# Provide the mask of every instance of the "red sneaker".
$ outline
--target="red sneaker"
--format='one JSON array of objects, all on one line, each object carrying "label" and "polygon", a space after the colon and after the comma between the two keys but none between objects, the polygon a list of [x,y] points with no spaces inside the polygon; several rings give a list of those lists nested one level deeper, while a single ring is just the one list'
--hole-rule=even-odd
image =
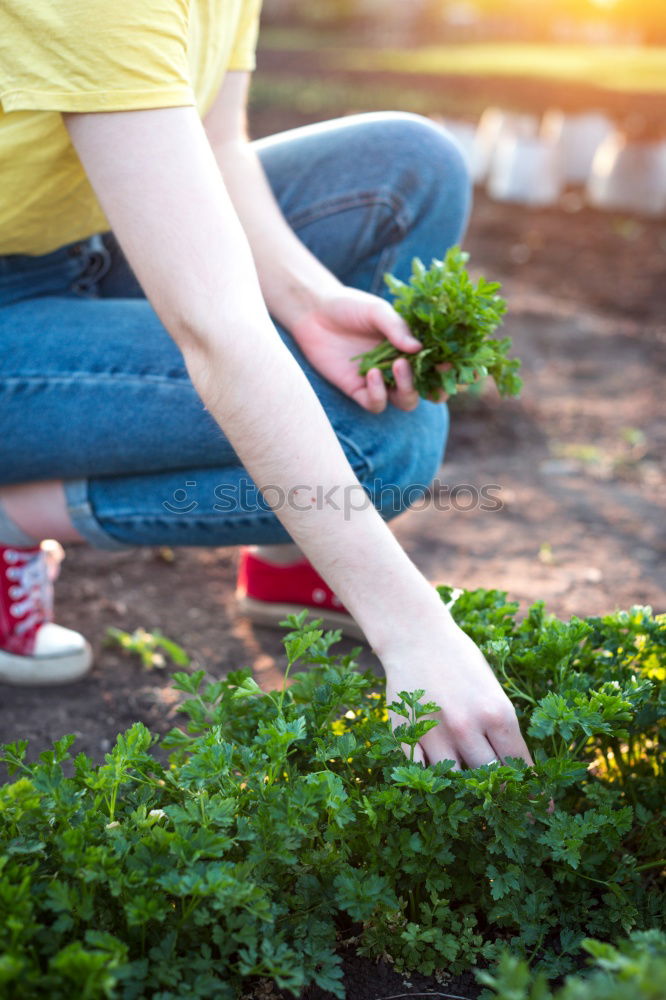
[{"label": "red sneaker", "polygon": [[43,547],[19,548],[0,546],[0,682],[18,685],[62,684],[76,680],[88,672],[92,662],[91,649],[86,640],[78,633],[53,623],[53,583],[62,554],[60,547],[46,542]]},{"label": "red sneaker", "polygon": [[245,547],[241,549],[238,571],[236,595],[240,612],[257,624],[275,626],[289,614],[295,614],[305,609],[322,621],[325,628],[342,630],[345,635],[364,640],[361,629],[326,583],[306,560],[284,566],[266,562]]}]

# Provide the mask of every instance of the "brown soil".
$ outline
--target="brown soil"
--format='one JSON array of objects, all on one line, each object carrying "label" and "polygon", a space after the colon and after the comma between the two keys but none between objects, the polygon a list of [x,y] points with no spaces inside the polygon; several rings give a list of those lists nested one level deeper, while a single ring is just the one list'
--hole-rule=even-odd
[{"label": "brown soil", "polygon": [[[664,396],[666,360],[666,226],[663,222],[617,218],[587,211],[532,211],[494,204],[479,194],[467,242],[476,269],[504,281],[511,309],[506,327],[524,364],[525,389],[519,401],[500,401],[492,391],[453,400],[450,446],[430,505],[402,516],[395,530],[412,557],[432,581],[503,588],[524,607],[540,598],[559,616],[596,614],[642,602],[666,611],[666,576],[664,572],[664,499],[666,494]],[[160,734],[175,725],[177,701],[165,670],[148,670],[103,643],[107,627],[159,629],[180,643],[213,675],[251,664],[263,685],[276,684],[284,664],[279,634],[253,627],[237,615],[233,601],[235,551],[182,549],[170,554],[148,549],[109,554],[71,546],[57,590],[59,622],[83,631],[94,644],[96,663],[89,679],[57,691],[3,688],[0,709],[0,742],[28,737],[34,754],[67,731],[78,734],[77,747],[99,761],[118,733],[138,719]],[[389,969],[350,959],[348,996],[362,1000],[425,991],[424,979],[409,985]],[[446,489],[463,485],[496,485],[502,508],[494,511],[466,510],[470,493],[458,489],[454,509],[446,510]],[[474,995],[468,983],[444,986],[428,979],[427,992]]]},{"label": "brown soil", "polygon": [[[471,972],[455,977],[441,975],[436,978],[415,973],[398,973],[386,959],[375,961],[356,955],[351,950],[343,958],[344,977],[343,981],[348,1000],[401,1000],[406,997],[425,998],[429,997],[456,1000],[476,1000],[481,990]],[[331,1000],[331,994],[316,988],[309,988],[303,994],[300,1000]],[[251,1000],[276,1000],[276,996],[257,994]],[[289,1000],[288,996],[280,996],[280,1000]]]}]

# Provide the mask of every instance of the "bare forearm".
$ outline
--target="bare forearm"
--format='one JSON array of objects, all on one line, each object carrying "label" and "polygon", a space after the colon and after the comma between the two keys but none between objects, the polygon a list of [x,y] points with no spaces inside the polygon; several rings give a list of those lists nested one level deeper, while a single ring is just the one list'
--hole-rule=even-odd
[{"label": "bare forearm", "polygon": [[249,473],[260,487],[277,487],[267,497],[279,496],[283,500],[275,512],[293,538],[347,606],[378,650],[391,636],[383,631],[393,629],[392,609],[397,609],[422,619],[431,603],[433,614],[441,615],[441,605],[363,492],[312,389],[296,362],[279,340],[258,337],[255,329],[242,330],[243,350],[231,352],[212,337],[199,346],[186,348],[184,353],[190,374],[199,394],[224,430]]},{"label": "bare forearm", "polygon": [[251,245],[263,295],[272,316],[290,332],[313,367],[361,406],[373,412],[381,412],[389,402],[401,409],[414,409],[418,402],[409,363],[403,358],[397,360],[393,370],[396,388],[388,392],[381,372],[377,369],[361,377],[353,360],[387,337],[400,351],[415,351],[420,346],[396,312],[382,299],[356,289],[346,288],[309,250],[291,229],[274,197],[256,150],[247,139],[246,106],[249,74],[229,73],[216,100],[203,122],[209,143],[228,192]]},{"label": "bare forearm", "polygon": [[[110,219],[149,298],[182,351],[194,386],[259,488],[274,484],[284,496],[293,498],[276,512],[288,531],[358,619],[371,641],[382,648],[386,604],[402,607],[410,598],[428,601],[432,593],[369,503],[356,511],[317,502],[317,486],[322,496],[354,491],[356,507],[362,492],[322,407],[301,368],[279,338],[264,303],[247,241],[196,119],[185,108],[171,111],[73,117],[67,122]],[[147,164],[141,164],[137,153],[127,158],[124,149],[148,150]],[[169,162],[169,171],[163,175],[153,172],[152,162]]]},{"label": "bare forearm", "polygon": [[213,143],[212,147],[229,193],[250,243],[265,300],[272,315],[289,330],[302,313],[316,306],[321,299],[338,293],[343,286],[301,242],[286,222],[270,188],[259,159],[249,143],[239,139],[223,143]]}]

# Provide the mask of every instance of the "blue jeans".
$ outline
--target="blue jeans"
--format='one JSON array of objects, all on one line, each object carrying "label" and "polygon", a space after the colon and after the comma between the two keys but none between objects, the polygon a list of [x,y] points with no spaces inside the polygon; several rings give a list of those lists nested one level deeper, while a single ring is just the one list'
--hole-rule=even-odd
[{"label": "blue jeans", "polygon": [[[245,472],[226,437],[203,406],[188,377],[182,355],[144,295],[112,234],[107,233],[39,257],[13,255],[0,258],[0,485],[48,479],[63,479],[71,520],[82,536],[95,546],[110,549],[139,544],[216,546],[289,541],[288,535]],[[270,184],[290,225],[313,253],[346,284],[386,296],[383,276],[388,270],[406,280],[414,255],[428,262],[461,238],[469,210],[469,184],[461,156],[454,142],[439,128],[415,116],[400,114],[359,115],[290,132],[255,143]],[[307,375],[360,482],[381,513],[388,518],[424,493],[442,458],[448,426],[447,407],[422,401],[414,411],[403,412],[390,405],[383,414],[370,414],[331,385],[310,366],[287,331],[277,330]]]}]

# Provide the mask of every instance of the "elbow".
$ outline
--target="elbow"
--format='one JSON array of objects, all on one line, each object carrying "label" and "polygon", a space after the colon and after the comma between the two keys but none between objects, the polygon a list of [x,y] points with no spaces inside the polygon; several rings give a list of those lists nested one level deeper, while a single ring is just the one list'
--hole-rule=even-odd
[{"label": "elbow", "polygon": [[169,327],[171,335],[181,351],[188,372],[193,383],[198,386],[214,366],[215,340],[209,326],[189,314],[184,316],[180,315],[173,319]]},{"label": "elbow", "polygon": [[172,315],[168,324],[168,328],[173,338],[184,353],[203,353],[210,349],[211,333],[206,324],[198,317],[193,315],[191,311],[184,312],[177,309]]},{"label": "elbow", "polygon": [[212,317],[219,319],[219,303],[215,303],[206,289],[188,287],[184,294],[180,287],[176,286],[153,300],[153,306],[166,329],[184,354],[201,354],[210,353],[215,339],[219,339],[219,323],[212,322]]},{"label": "elbow", "polygon": [[201,325],[182,320],[178,325],[178,332],[172,335],[181,352],[188,375],[199,396],[209,405],[209,399],[212,386],[215,381],[213,374],[225,367],[220,365],[219,348],[216,352],[215,342],[209,333],[205,331]]}]

